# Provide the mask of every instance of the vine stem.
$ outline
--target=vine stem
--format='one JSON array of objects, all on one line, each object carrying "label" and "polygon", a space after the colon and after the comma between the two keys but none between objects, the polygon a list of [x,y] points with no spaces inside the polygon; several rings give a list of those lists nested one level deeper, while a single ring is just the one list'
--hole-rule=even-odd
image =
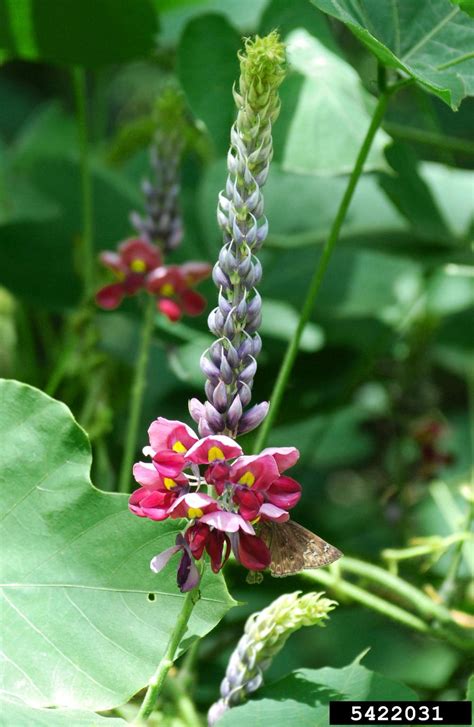
[{"label": "vine stem", "polygon": [[86,76],[84,68],[75,66],[72,73],[78,126],[80,157],[83,226],[82,235],[82,257],[84,285],[84,296],[87,301],[92,296],[94,289],[94,262],[93,239],[93,192],[88,143]]},{"label": "vine stem", "polygon": [[151,339],[154,325],[155,311],[155,300],[154,296],[149,296],[146,306],[141,336],[140,347],[136,363],[134,378],[131,390],[128,426],[118,486],[119,492],[128,493],[130,489],[131,472],[136,448],[136,442],[144,392]]},{"label": "vine stem", "polygon": [[382,122],[390,96],[400,85],[395,84],[380,95],[368,130],[359,151],[356,161],[317,266],[312,277],[295,332],[289,344],[284,358],[270,399],[271,405],[267,416],[263,422],[256,439],[254,452],[258,452],[265,446],[269,433],[277,415],[298,351],[301,337],[312,312],[316,298],[326,271],[335,245],[337,241],[355,190],[376,133]]},{"label": "vine stem", "polygon": [[199,584],[196,587],[187,593],[184,599],[182,608],[170,637],[165,653],[160,661],[154,674],[149,681],[147,691],[137,716],[136,722],[146,721],[149,716],[152,712],[156,704],[157,699],[161,691],[167,675],[173,665],[179,645],[186,631],[187,626],[194,607],[200,597]]}]

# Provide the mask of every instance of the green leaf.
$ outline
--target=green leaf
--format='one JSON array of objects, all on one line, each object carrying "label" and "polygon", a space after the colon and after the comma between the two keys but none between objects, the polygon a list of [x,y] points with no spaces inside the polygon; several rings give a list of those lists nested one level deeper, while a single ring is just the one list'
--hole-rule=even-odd
[{"label": "green leaf", "polygon": [[[165,8],[162,8],[163,0],[153,0],[155,6],[160,15],[161,32],[160,37],[162,41],[168,44],[175,44],[179,39],[185,26],[189,21],[203,13],[215,13],[223,16],[237,29],[244,34],[250,34],[257,30],[260,16],[267,0],[214,0],[165,0]],[[213,38],[213,43],[218,39]]]},{"label": "green leaf", "polygon": [[[148,566],[152,556],[173,544],[180,525],[176,523],[157,523],[132,516],[127,509],[127,496],[100,492],[89,481],[91,459],[88,439],[65,406],[25,384],[4,380],[0,382],[1,411],[0,428],[2,442],[0,472],[3,505],[2,536],[5,551],[2,565],[4,646],[7,659],[3,675],[3,689],[37,707],[53,706],[105,710],[124,703],[148,681],[164,651],[184,598],[176,587],[176,562],[171,563],[159,577],[152,574]],[[187,649],[195,638],[210,631],[233,604],[221,577],[208,572],[202,584],[202,597],[195,608],[179,651]]]},{"label": "green leaf", "polygon": [[31,707],[9,695],[4,695],[0,701],[3,727],[119,727],[127,724],[120,718],[104,717],[89,711],[62,709],[47,709]]},{"label": "green leaf", "polygon": [[88,67],[95,67],[112,63],[119,63],[146,56],[152,51],[158,30],[157,17],[150,0],[60,0],[0,0],[0,45],[10,57],[18,57],[29,60],[48,61],[61,64],[78,64]]},{"label": "green leaf", "polygon": [[472,17],[474,17],[474,0],[450,0],[453,4],[458,5],[461,9]]},{"label": "green leaf", "polygon": [[219,727],[239,727],[247,722],[254,727],[266,727],[270,724],[274,727],[285,727],[289,724],[296,724],[300,727],[327,727],[329,723],[329,701],[350,700],[382,700],[386,701],[407,700],[417,700],[417,695],[410,689],[404,685],[386,678],[355,663],[344,668],[300,669],[291,673],[282,679],[258,691],[256,697],[244,705],[232,708],[219,720]]},{"label": "green leaf", "polygon": [[[294,30],[286,39],[288,62],[293,72],[282,87],[281,92],[283,115],[275,127],[275,145],[277,149],[277,156],[284,170],[298,173],[332,175],[348,173],[352,170],[361,145],[367,131],[376,100],[366,92],[356,71],[337,53],[327,48],[321,41],[302,29]],[[389,139],[386,133],[379,130],[376,135],[364,169],[387,168],[382,152]]]},{"label": "green leaf", "polygon": [[[290,305],[282,301],[273,300],[266,297],[263,301],[262,311],[263,315],[260,331],[263,337],[272,337],[287,342],[291,340],[299,320],[299,314],[297,310]],[[325,338],[321,327],[311,322],[305,326],[300,342],[299,349],[306,352],[314,352],[319,350],[323,347]]]},{"label": "green leaf", "polygon": [[409,0],[393,0],[389,3],[378,0],[311,0],[316,7],[343,22],[376,56],[382,64],[400,71],[449,104],[453,109],[457,109],[463,98],[474,93],[474,27],[469,17],[447,0],[432,0],[428,2],[413,2]]},{"label": "green leaf", "polygon": [[235,107],[232,95],[232,88],[239,75],[239,67],[237,53],[241,46],[241,40],[239,34],[223,17],[216,14],[205,14],[189,22],[183,34],[178,50],[178,74],[190,106],[196,116],[205,123],[218,152],[226,154],[229,143],[230,129],[235,117]]}]

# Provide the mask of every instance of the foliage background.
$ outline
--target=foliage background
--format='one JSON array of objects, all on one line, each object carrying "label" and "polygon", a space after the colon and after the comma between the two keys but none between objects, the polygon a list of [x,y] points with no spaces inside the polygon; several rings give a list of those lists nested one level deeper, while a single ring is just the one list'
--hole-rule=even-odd
[{"label": "foliage background", "polygon": [[[264,344],[255,386],[255,401],[268,398],[287,344],[293,332],[308,284],[369,121],[378,82],[376,58],[341,24],[304,0],[201,0],[125,3],[127,2],[33,3],[0,5],[0,39],[5,61],[0,70],[0,373],[41,388],[67,404],[89,434],[94,455],[92,479],[100,489],[113,490],[121,454],[131,373],[137,346],[140,310],[133,300],[115,313],[81,310],[80,243],[82,224],[80,161],[71,64],[85,64],[93,192],[93,240],[97,253],[129,235],[128,211],[142,208],[140,180],[148,174],[148,149],[157,94],[175,77],[181,82],[195,127],[182,167],[182,197],[186,237],[175,259],[215,259],[220,243],[215,217],[217,193],[225,181],[225,157],[234,110],[230,89],[239,72],[236,56],[243,34],[279,29],[296,46],[282,94],[282,115],[275,128],[275,159],[264,195],[271,232],[263,254]],[[376,140],[326,276],[270,441],[271,445],[295,444],[302,452],[295,476],[304,484],[296,518],[350,555],[376,562],[383,549],[405,547],[411,537],[452,534],[468,507],[458,488],[468,480],[472,459],[474,400],[472,385],[474,298],[469,243],[473,230],[473,100],[466,98],[455,113],[442,99],[412,84],[394,98]],[[325,629],[295,635],[271,669],[270,680],[297,668],[344,667],[369,646],[363,665],[413,687],[422,698],[463,698],[468,667],[464,655],[444,641],[421,636],[355,603],[341,603]],[[140,437],[145,444],[147,422],[158,415],[183,419],[187,400],[203,386],[198,361],[209,337],[204,317],[170,326],[157,316]],[[196,701],[203,710],[212,700],[246,616],[282,592],[302,587],[300,577],[249,587],[242,571],[229,567],[229,590],[240,603],[200,647]],[[453,454],[453,462],[422,479],[414,426],[425,417],[442,421],[447,429],[440,448]],[[450,551],[426,571],[426,561],[411,560],[401,565],[401,573],[415,584],[438,588],[452,560]],[[459,589],[457,608],[468,610],[468,590]],[[212,307],[215,291],[210,281],[203,289]],[[461,586],[470,577],[466,561],[460,569]]]}]

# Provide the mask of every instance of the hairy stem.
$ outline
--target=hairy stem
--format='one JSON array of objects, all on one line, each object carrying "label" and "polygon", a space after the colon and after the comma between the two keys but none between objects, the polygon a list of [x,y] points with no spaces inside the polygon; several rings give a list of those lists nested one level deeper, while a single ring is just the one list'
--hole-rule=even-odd
[{"label": "hairy stem", "polygon": [[287,384],[299,349],[300,340],[306,325],[314,308],[314,304],[343,224],[355,190],[376,133],[380,127],[393,87],[380,95],[377,105],[368,130],[360,149],[353,169],[317,266],[312,277],[296,330],[289,344],[272,393],[270,399],[271,405],[267,416],[260,428],[255,445],[255,452],[259,452],[265,445],[272,426],[278,413]]},{"label": "hairy stem", "polygon": [[85,70],[81,67],[74,67],[73,72],[73,80],[79,138],[82,206],[82,267],[84,283],[84,296],[87,301],[93,293],[94,287],[94,262],[93,239],[93,193],[88,144],[88,136],[86,86],[86,77]]},{"label": "hairy stem", "polygon": [[146,306],[139,350],[131,392],[128,425],[118,487],[119,492],[128,493],[130,489],[131,473],[136,447],[136,442],[145,385],[150,345],[154,324],[155,312],[156,312],[154,296],[149,296]]},{"label": "hairy stem", "polygon": [[199,598],[199,583],[195,588],[187,593],[184,600],[182,608],[170,637],[165,653],[160,661],[156,670],[149,682],[148,688],[137,716],[137,722],[146,721],[149,716],[152,712],[156,704],[157,699],[161,692],[164,682],[169,671],[174,664],[178,647],[186,631],[187,625],[195,604]]}]

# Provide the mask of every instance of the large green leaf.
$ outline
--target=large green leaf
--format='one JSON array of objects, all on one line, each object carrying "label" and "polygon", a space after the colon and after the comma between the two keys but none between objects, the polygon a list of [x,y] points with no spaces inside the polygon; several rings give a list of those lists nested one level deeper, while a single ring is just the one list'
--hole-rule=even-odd
[{"label": "large green leaf", "polygon": [[[56,706],[104,710],[125,702],[148,681],[163,653],[184,598],[176,587],[175,561],[157,578],[148,567],[152,556],[173,544],[179,525],[140,520],[128,513],[126,496],[101,492],[92,486],[88,477],[91,461],[88,439],[65,406],[25,384],[4,380],[0,382],[1,413],[0,428],[2,442],[0,472],[3,505],[2,536],[4,555],[2,564],[4,649],[5,655],[4,690],[36,707]],[[233,604],[221,577],[208,573],[202,584],[202,596],[193,613],[180,650],[187,649],[195,638],[209,632]]]},{"label": "large green leaf", "polygon": [[416,700],[417,696],[413,691],[404,685],[370,671],[361,665],[355,663],[342,669],[324,668],[316,670],[308,669],[300,669],[258,692],[256,697],[246,704],[229,710],[219,721],[219,727],[239,727],[247,722],[254,727],[267,727],[270,723],[274,727],[285,727],[289,724],[296,724],[300,727],[327,727],[329,723],[329,701],[348,700],[372,700],[377,701]]},{"label": "large green leaf", "polygon": [[316,7],[344,22],[350,29],[377,57],[383,64],[401,71],[456,109],[464,97],[474,94],[474,25],[471,19],[458,7],[453,7],[449,0],[431,0],[427,2],[414,2],[410,0],[393,0],[389,3],[378,0],[311,0]]},{"label": "large green leaf", "polygon": [[0,704],[2,719],[2,727],[122,727],[127,724],[122,718],[116,718],[104,717],[89,711],[64,709],[53,709],[35,708],[7,695],[1,698]]},{"label": "large green leaf", "polygon": [[241,46],[240,34],[221,16],[216,14],[205,14],[189,22],[182,36],[178,51],[178,74],[192,110],[206,125],[217,150],[222,153],[227,152],[230,130],[235,114],[235,109],[232,93],[233,84],[238,79],[239,71],[237,53]]},{"label": "large green leaf", "polygon": [[[283,115],[275,129],[275,144],[277,148],[277,158],[281,161],[283,169],[293,172],[317,174],[335,174],[349,173],[353,167],[362,142],[368,128],[376,99],[366,92],[356,71],[337,53],[327,47],[322,41],[300,28],[294,31],[286,38],[288,62],[293,72],[281,89]],[[387,167],[382,152],[390,137],[378,130],[365,165],[366,169],[382,168]]]},{"label": "large green leaf", "polygon": [[79,64],[89,67],[121,62],[148,55],[153,48],[158,27],[156,14],[150,0],[63,0],[0,0],[0,45],[10,57],[18,57],[30,60],[44,60],[64,64]]}]

